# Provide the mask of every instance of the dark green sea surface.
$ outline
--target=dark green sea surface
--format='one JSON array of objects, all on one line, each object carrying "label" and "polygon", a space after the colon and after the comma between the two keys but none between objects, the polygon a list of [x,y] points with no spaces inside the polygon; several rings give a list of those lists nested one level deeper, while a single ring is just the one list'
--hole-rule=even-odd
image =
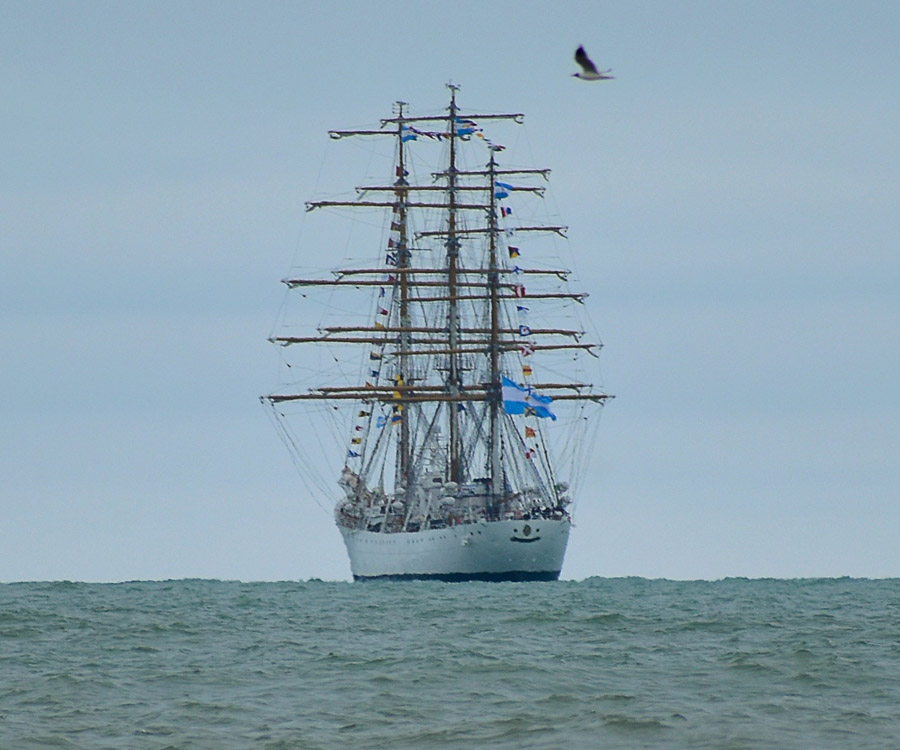
[{"label": "dark green sea surface", "polygon": [[712,583],[590,578],[580,582],[505,584],[467,583],[243,583],[195,580],[114,584],[30,583],[0,585],[0,749],[39,748],[741,748],[900,748],[900,580],[725,580]]}]

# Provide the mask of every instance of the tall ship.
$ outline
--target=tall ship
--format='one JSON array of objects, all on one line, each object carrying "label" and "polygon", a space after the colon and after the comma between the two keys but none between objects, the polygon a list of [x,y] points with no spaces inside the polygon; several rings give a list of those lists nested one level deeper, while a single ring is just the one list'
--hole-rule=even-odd
[{"label": "tall ship", "polygon": [[305,480],[305,490],[333,515],[347,550],[353,579],[415,579],[507,581],[556,581],[562,568],[581,480],[595,451],[598,416],[608,396],[596,385],[599,344],[585,312],[585,292],[569,288],[574,275],[559,256],[568,229],[555,220],[544,199],[550,170],[503,164],[506,148],[498,135],[523,125],[524,115],[465,112],[457,103],[458,87],[449,83],[449,107],[415,117],[404,102],[395,103],[392,115],[369,129],[329,131],[333,141],[353,140],[382,177],[355,188],[355,192],[307,202],[307,211],[324,214],[351,228],[348,235],[317,228],[311,254],[345,257],[330,271],[299,265],[284,282],[288,288],[285,309],[270,338],[283,356],[285,374],[276,391],[262,398]]}]

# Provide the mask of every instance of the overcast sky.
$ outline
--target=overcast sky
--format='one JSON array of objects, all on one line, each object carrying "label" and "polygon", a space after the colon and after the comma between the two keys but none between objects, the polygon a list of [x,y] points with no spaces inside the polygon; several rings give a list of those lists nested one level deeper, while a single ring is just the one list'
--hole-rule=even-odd
[{"label": "overcast sky", "polygon": [[[363,172],[323,173],[328,129],[373,125],[401,98],[420,111],[446,107],[446,81],[461,84],[460,103],[471,110],[524,111],[528,148],[537,166],[553,167],[552,194],[568,232],[593,319],[603,338],[603,384],[618,397],[605,410],[585,495],[580,498],[563,577],[899,576],[900,511],[900,5],[894,2],[433,2],[7,2],[0,33],[0,580],[115,580],[154,578],[348,579],[349,565],[332,517],[312,501],[257,399],[277,384],[278,355],[266,341],[284,298],[281,280],[297,259],[329,265],[329,255],[303,230],[303,202],[315,192],[355,186]],[[617,79],[599,84],[574,80],[572,54],[579,42]]]}]

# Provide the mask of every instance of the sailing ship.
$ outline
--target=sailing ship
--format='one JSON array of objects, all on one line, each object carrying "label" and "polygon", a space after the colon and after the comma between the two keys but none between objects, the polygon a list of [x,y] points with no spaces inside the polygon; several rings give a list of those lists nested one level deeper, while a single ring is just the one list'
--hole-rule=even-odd
[{"label": "sailing ship", "polygon": [[[571,273],[552,252],[568,228],[535,218],[542,213],[527,206],[542,203],[550,170],[501,165],[502,146],[490,129],[522,125],[524,115],[464,112],[457,103],[458,87],[449,83],[450,105],[436,114],[413,116],[404,102],[396,102],[392,115],[370,129],[329,131],[330,139],[388,139],[392,154],[388,181],[357,187],[355,198],[308,201],[307,211],[329,209],[345,219],[364,212],[363,230],[378,228],[368,253],[352,244],[351,261],[327,274],[292,275],[283,282],[314,309],[299,316],[309,330],[296,330],[296,319],[270,337],[284,355],[289,376],[273,394],[261,397],[314,492],[338,495],[330,503],[346,547],[353,579],[416,579],[510,581],[556,580],[560,575],[572,523],[573,500],[587,460],[594,451],[597,416],[608,395],[576,374],[595,369],[600,342],[585,339],[584,293],[569,289]],[[322,484],[322,470],[336,478],[340,493]],[[325,438],[329,429],[339,443],[330,454]]]}]

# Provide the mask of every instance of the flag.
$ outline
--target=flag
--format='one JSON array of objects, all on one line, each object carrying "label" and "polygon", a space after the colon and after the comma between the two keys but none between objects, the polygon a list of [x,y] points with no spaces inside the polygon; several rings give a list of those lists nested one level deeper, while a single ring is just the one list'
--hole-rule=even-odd
[{"label": "flag", "polygon": [[520,252],[518,247],[509,246],[508,249],[509,257],[512,259],[519,257]]},{"label": "flag", "polygon": [[401,129],[401,142],[407,142],[413,140],[417,140],[417,135],[408,127],[402,124]]},{"label": "flag", "polygon": [[536,432],[533,428],[526,426],[525,429],[525,438],[535,438],[536,436]]},{"label": "flag", "polygon": [[499,199],[503,199],[507,198],[512,190],[514,190],[513,186],[507,183],[496,181],[495,184],[495,190],[494,194],[495,198]]},{"label": "flag", "polygon": [[460,402],[457,404],[457,408],[458,412],[465,412],[466,410],[466,406],[462,403]]},{"label": "flag", "polygon": [[519,325],[518,332],[520,336],[529,336],[533,333],[530,327],[526,325]]},{"label": "flag", "polygon": [[379,321],[375,321],[374,326],[375,329],[383,330],[385,329],[385,325]]},{"label": "flag", "polygon": [[378,313],[380,315],[385,316],[389,315],[389,311],[388,310],[383,308],[379,308]]},{"label": "flag", "polygon": [[527,416],[536,416],[540,418],[549,417],[556,421],[556,417],[548,407],[553,401],[552,397],[539,395],[532,387],[517,384],[503,375],[502,380],[502,395],[505,413],[513,415],[523,414]]},{"label": "flag", "polygon": [[398,165],[396,168],[395,172],[397,177],[399,178],[404,177],[409,175],[409,172],[407,170],[403,169]]},{"label": "flag", "polygon": [[379,293],[379,297],[384,297],[386,293],[386,291],[384,287],[380,287]]},{"label": "flag", "polygon": [[513,267],[512,272],[513,273],[517,275],[521,274],[525,271],[519,266],[517,265]]},{"label": "flag", "polygon": [[356,425],[355,428],[356,431],[363,431],[364,429],[365,428],[361,425]]},{"label": "flag", "polygon": [[536,455],[536,451],[533,449],[529,448],[525,451],[524,455],[526,459],[533,459]]},{"label": "flag", "polygon": [[379,428],[383,428],[387,422],[387,418],[384,416],[378,416],[376,420],[376,427]]},{"label": "flag", "polygon": [[501,217],[510,216],[513,212],[511,207],[500,206],[500,213]]},{"label": "flag", "polygon": [[526,342],[521,346],[520,350],[523,356],[527,357],[534,354],[535,350],[534,345]]},{"label": "flag", "polygon": [[375,378],[377,378],[379,376],[380,372],[379,370],[370,370],[370,375]]},{"label": "flag", "polygon": [[527,365],[523,365],[522,369],[523,375],[523,376],[528,377],[532,375],[533,371],[531,366]]},{"label": "flag", "polygon": [[351,439],[351,444],[355,444],[356,445],[361,444],[362,439],[358,437],[355,437]]},{"label": "flag", "polygon": [[352,450],[348,450],[347,455],[347,457],[351,458],[355,458],[360,456],[360,454],[353,451]]},{"label": "flag", "polygon": [[362,418],[363,417],[369,417],[371,413],[372,412],[364,411],[360,411],[359,410],[358,417]]},{"label": "flag", "polygon": [[524,285],[514,285],[513,287],[514,297],[521,298],[526,296],[526,290]]},{"label": "flag", "polygon": [[392,424],[401,422],[402,420],[402,415],[400,414],[394,414],[391,419]]},{"label": "flag", "polygon": [[401,229],[401,225],[400,223],[396,221],[392,221],[390,227],[391,231],[394,232],[399,232]]},{"label": "flag", "polygon": [[529,312],[529,308],[525,306],[521,305],[516,305],[516,311],[520,313],[525,313]]},{"label": "flag", "polygon": [[369,357],[370,360],[377,361],[382,359],[382,355],[379,352],[371,351]]},{"label": "flag", "polygon": [[456,134],[461,136],[470,135],[476,131],[477,127],[477,123],[469,119],[460,118],[456,117]]},{"label": "flag", "polygon": [[395,255],[391,253],[386,254],[385,262],[387,265],[396,266],[397,264],[397,259]]}]

